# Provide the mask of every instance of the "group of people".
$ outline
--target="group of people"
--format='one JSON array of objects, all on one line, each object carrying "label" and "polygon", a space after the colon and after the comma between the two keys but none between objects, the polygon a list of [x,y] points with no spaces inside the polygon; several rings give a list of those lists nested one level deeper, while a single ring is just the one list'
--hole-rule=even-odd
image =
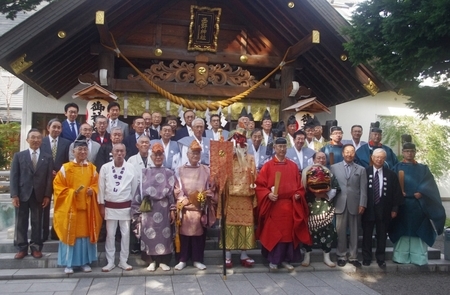
[{"label": "group of people", "polygon": [[[77,124],[78,106],[72,102],[65,107],[66,120],[51,119],[47,125],[48,136],[44,137],[38,129],[31,129],[26,137],[30,148],[15,155],[11,167],[11,197],[16,210],[16,228],[14,242],[18,249],[15,259],[21,259],[30,253],[35,258],[42,257],[43,242],[50,237],[59,239],[58,264],[65,267],[65,273],[72,274],[76,266],[85,272],[91,272],[90,264],[97,260],[97,242],[104,239],[107,263],[101,271],[108,272],[115,268],[116,232],[120,231],[121,241],[118,266],[124,270],[133,269],[128,263],[129,252],[140,252],[142,259],[148,263],[147,271],[169,270],[173,252],[178,262],[174,268],[182,271],[189,260],[200,270],[205,269],[204,256],[207,228],[214,226],[217,218],[225,219],[225,238],[219,245],[226,248],[225,263],[228,268],[233,267],[231,250],[240,250],[240,265],[251,268],[255,262],[246,252],[256,247],[256,239],[261,242],[263,255],[269,260],[269,269],[276,270],[280,265],[290,270],[294,269],[292,262],[301,261],[303,266],[308,266],[313,245],[323,249],[324,263],[330,267],[336,267],[330,256],[332,244],[337,241],[337,264],[342,267],[348,262],[358,267],[358,228],[362,220],[363,237],[362,252],[364,265],[370,265],[372,258],[372,237],[375,226],[377,244],[375,256],[379,266],[385,268],[385,247],[388,233],[395,245],[393,260],[400,263],[427,264],[427,244],[431,246],[437,234],[442,234],[445,214],[434,179],[426,166],[415,162],[415,145],[409,142],[403,145],[403,162],[399,163],[391,149],[381,143],[381,128],[372,127],[368,144],[361,141],[362,127],[357,124],[351,128],[352,139],[344,144],[342,128],[331,126],[329,143],[322,136],[322,125],[314,118],[300,129],[293,115],[288,120],[286,136],[272,133],[272,121],[267,111],[261,122],[262,129],[256,128],[252,116],[243,109],[236,129],[229,132],[220,128],[220,116],[216,114],[210,116],[210,129],[205,130],[205,120],[196,116],[193,110],[184,111],[185,126],[177,129],[177,118],[169,116],[163,124],[161,114],[145,112],[133,121],[132,130],[119,119],[120,105],[113,101],[107,106],[108,116],[96,116],[95,129],[87,123]],[[217,164],[211,156],[212,141],[228,141],[234,143],[230,161],[232,176],[226,183],[226,189],[220,187],[218,180],[211,176],[211,169]],[[52,195],[54,208],[53,228],[50,234],[49,211]],[[31,241],[27,238],[28,220],[31,212]],[[347,231],[351,234],[347,258]],[[219,192],[224,193],[224,202],[219,202]],[[302,259],[302,246],[306,250]]]}]

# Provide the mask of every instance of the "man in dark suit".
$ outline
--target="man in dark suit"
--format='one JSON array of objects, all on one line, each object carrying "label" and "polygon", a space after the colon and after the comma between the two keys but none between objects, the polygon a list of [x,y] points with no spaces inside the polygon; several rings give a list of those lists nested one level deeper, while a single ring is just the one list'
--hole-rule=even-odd
[{"label": "man in dark suit", "polygon": [[[54,118],[49,121],[47,125],[47,129],[49,136],[44,137],[42,141],[41,150],[46,153],[52,155],[53,159],[53,178],[64,163],[69,161],[68,153],[69,155],[69,147],[72,142],[60,136],[62,129],[62,125],[58,118]],[[42,230],[43,241],[45,241],[49,238],[50,218],[50,209],[51,205],[44,208],[43,215],[43,232]],[[57,236],[52,229],[52,239],[57,239]]]},{"label": "man in dark suit", "polygon": [[342,267],[346,265],[347,261],[347,225],[350,230],[349,253],[349,262],[356,267],[361,267],[361,263],[357,259],[358,225],[358,221],[359,215],[362,215],[367,205],[367,183],[366,170],[361,166],[354,163],[355,153],[355,147],[350,144],[342,146],[342,156],[344,160],[331,166],[330,170],[338,181],[342,192],[335,197],[335,205],[336,227],[338,238],[338,244],[336,253],[338,257],[338,266]]},{"label": "man in dark suit", "polygon": [[[143,118],[139,117],[134,119],[133,124],[133,129],[136,131],[124,138],[123,142],[126,147],[126,155],[125,159],[128,160],[131,156],[136,155],[139,151],[136,144],[137,143],[137,139],[144,134],[145,126],[145,122]],[[155,133],[156,131],[152,129],[149,130],[153,130]]]},{"label": "man in dark suit", "polygon": [[[52,155],[44,152],[40,149],[42,142],[42,134],[36,129],[31,129],[27,135],[27,141],[29,145],[29,149],[23,151],[15,154],[12,162],[10,176],[10,194],[12,199],[12,203],[15,208],[15,231],[14,244],[19,250],[14,259],[21,259],[28,255],[28,247],[30,247],[31,253],[34,258],[41,258],[43,245],[42,238],[42,216],[43,208],[49,206],[53,190],[52,186],[53,176],[53,164]],[[30,211],[31,213],[31,238],[28,243],[28,230]]]},{"label": "man in dark suit", "polygon": [[95,117],[95,132],[92,134],[91,139],[96,142],[100,144],[101,146],[110,143],[110,135],[106,130],[108,124],[108,120],[105,116],[101,115]]},{"label": "man in dark suit", "polygon": [[363,241],[362,245],[363,265],[369,266],[372,259],[372,237],[374,225],[376,229],[376,237],[377,243],[375,257],[380,268],[385,268],[385,250],[386,246],[387,232],[391,219],[397,217],[398,207],[403,201],[403,196],[398,177],[395,173],[383,165],[386,158],[386,153],[382,148],[378,148],[373,151],[371,158],[374,166],[369,166],[366,170],[368,183],[367,192],[367,206],[362,217]]},{"label": "man in dark suit", "polygon": [[122,143],[123,139],[123,132],[121,128],[119,127],[113,127],[111,130],[111,142],[108,144],[101,146],[101,147],[98,152],[94,163],[98,172],[99,172],[103,164],[104,164],[111,161],[112,159],[112,146],[115,144]]},{"label": "man in dark suit", "polygon": [[111,133],[111,128],[115,127],[119,127],[122,129],[124,137],[127,137],[129,134],[129,125],[126,123],[118,119],[120,114],[120,104],[114,101],[108,104],[107,109],[109,118],[109,122],[107,128],[107,132]]},{"label": "man in dark suit", "polygon": [[177,130],[175,135],[173,139],[171,140],[177,141],[185,137],[189,136],[193,136],[194,133],[192,129],[192,123],[195,118],[195,114],[193,110],[186,110],[183,115],[185,123],[185,126],[184,126]]},{"label": "man in dark suit", "polygon": [[76,121],[78,115],[79,109],[78,105],[75,103],[67,103],[64,108],[67,119],[62,122],[62,130],[61,137],[67,139],[72,142],[77,138],[80,126],[80,125],[81,124]]}]

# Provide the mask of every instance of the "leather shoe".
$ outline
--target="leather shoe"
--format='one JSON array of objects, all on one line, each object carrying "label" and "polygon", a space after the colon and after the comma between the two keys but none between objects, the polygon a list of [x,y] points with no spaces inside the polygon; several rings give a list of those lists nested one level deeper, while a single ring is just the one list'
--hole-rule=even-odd
[{"label": "leather shoe", "polygon": [[22,259],[29,254],[25,251],[19,251],[19,252],[15,254],[14,259]]},{"label": "leather shoe", "polygon": [[363,263],[361,263],[365,266],[370,266],[371,262],[370,260],[363,260]]},{"label": "leather shoe", "polygon": [[42,256],[43,256],[41,251],[32,251],[31,255],[35,258],[42,258]]},{"label": "leather shoe", "polygon": [[338,266],[343,267],[346,265],[347,261],[342,259],[338,259],[337,264]]},{"label": "leather shoe", "polygon": [[383,269],[387,268],[386,267],[386,265],[385,261],[378,260],[380,261],[377,261],[379,267]]},{"label": "leather shoe", "polygon": [[353,261],[349,261],[349,263],[358,268],[362,266],[360,262],[356,260],[351,260]]}]

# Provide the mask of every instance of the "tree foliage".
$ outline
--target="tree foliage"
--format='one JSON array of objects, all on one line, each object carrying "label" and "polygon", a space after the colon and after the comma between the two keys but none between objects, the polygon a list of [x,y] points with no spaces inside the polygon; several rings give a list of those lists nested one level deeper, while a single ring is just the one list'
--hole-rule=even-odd
[{"label": "tree foliage", "polygon": [[42,2],[51,2],[54,0],[3,0],[1,1],[0,2],[0,13],[5,15],[9,19],[14,20],[18,13],[22,11],[31,11],[35,9]]},{"label": "tree foliage", "polygon": [[20,150],[20,124],[15,122],[5,124],[0,124],[0,169],[9,169],[12,158],[14,154]]},{"label": "tree foliage", "polygon": [[[443,87],[427,88],[425,92],[418,90],[419,80],[430,77],[438,81],[448,81],[449,76],[450,52],[450,12],[450,0],[368,0],[367,2],[361,3],[352,16],[351,26],[343,31],[352,39],[344,45],[349,54],[350,60],[354,63],[369,63],[385,79],[393,83],[399,88],[408,88],[407,92],[411,93],[410,106],[425,116],[438,110],[442,118],[449,118],[450,99],[448,94],[442,95],[445,89],[445,84]],[[422,103],[425,98],[428,103]],[[439,111],[446,109],[444,113]]]}]

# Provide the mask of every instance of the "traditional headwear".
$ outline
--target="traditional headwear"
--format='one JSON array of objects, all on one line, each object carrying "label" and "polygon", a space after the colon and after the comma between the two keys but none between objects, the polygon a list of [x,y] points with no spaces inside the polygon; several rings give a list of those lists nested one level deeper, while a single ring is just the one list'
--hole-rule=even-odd
[{"label": "traditional headwear", "polygon": [[277,137],[275,140],[275,144],[287,144],[287,140],[283,137]]},{"label": "traditional headwear", "polygon": [[80,134],[76,139],[74,142],[73,147],[75,148],[81,146],[86,146],[86,147],[88,146],[87,141],[85,136]]},{"label": "traditional headwear", "polygon": [[382,129],[378,128],[380,127],[380,122],[378,121],[374,122],[371,122],[370,127],[370,131],[373,132],[382,133]]},{"label": "traditional headwear", "polygon": [[[152,145],[152,153],[156,154],[157,153],[164,153],[164,148],[161,143],[158,142]],[[195,140],[194,140],[195,142],[197,141]]]},{"label": "traditional headwear", "polygon": [[239,114],[239,118],[244,117],[248,117],[248,114],[245,106],[244,106],[241,111],[240,116]]},{"label": "traditional headwear", "polygon": [[381,129],[378,127],[372,127],[371,130],[371,132],[382,133],[382,129]]},{"label": "traditional headwear", "polygon": [[416,148],[415,144],[414,144],[410,142],[405,142],[407,143],[404,143],[402,148],[404,149],[402,150],[408,149],[412,149],[416,150]]},{"label": "traditional headwear", "polygon": [[189,148],[190,148],[191,151],[196,152],[200,152],[202,151],[202,147],[201,146],[197,141],[197,140],[194,139],[191,144]]},{"label": "traditional headwear", "polygon": [[412,142],[412,138],[411,135],[407,134],[403,134],[402,136],[401,134],[401,140],[402,144],[406,143],[410,143]]},{"label": "traditional headwear", "polygon": [[337,126],[338,122],[337,120],[333,120],[331,123],[330,132],[331,135],[334,131],[342,131],[342,128],[339,126]]},{"label": "traditional headwear", "polygon": [[254,117],[253,117],[252,113],[248,113],[249,122],[250,121],[254,121]]},{"label": "traditional headwear", "polygon": [[296,119],[294,115],[292,115],[288,118],[287,122],[287,126],[295,124],[298,130],[298,124]]},{"label": "traditional headwear", "polygon": [[272,120],[271,117],[270,112],[266,109],[264,113],[263,114],[261,121],[262,122],[265,120]]}]

